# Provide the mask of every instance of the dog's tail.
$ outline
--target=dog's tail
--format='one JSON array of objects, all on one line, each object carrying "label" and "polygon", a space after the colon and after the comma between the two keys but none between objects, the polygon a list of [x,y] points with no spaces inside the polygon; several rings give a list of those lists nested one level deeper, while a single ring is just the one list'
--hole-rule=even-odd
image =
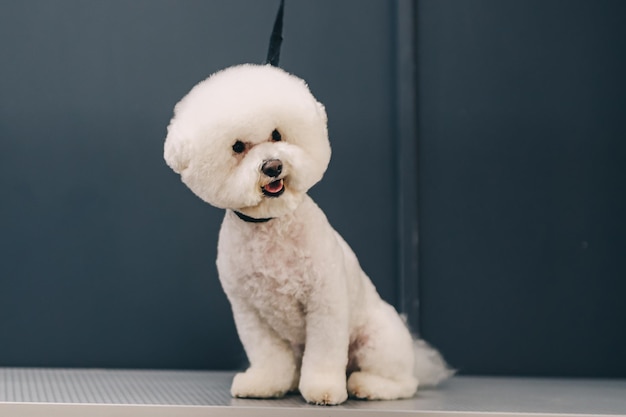
[{"label": "dog's tail", "polygon": [[432,387],[436,386],[452,376],[456,372],[446,362],[439,352],[422,339],[418,338],[414,338],[415,363],[414,374],[418,379],[420,387]]}]

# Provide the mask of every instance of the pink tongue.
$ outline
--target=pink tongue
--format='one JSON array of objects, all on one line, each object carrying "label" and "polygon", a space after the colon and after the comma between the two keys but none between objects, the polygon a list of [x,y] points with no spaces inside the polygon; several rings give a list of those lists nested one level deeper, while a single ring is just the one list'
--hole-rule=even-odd
[{"label": "pink tongue", "polygon": [[270,183],[264,186],[264,189],[268,192],[272,193],[276,193],[280,191],[283,187],[283,182],[282,180],[278,180]]}]

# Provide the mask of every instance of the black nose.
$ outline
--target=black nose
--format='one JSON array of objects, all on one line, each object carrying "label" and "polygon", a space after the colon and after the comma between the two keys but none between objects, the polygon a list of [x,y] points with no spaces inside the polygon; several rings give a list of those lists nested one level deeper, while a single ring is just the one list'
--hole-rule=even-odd
[{"label": "black nose", "polygon": [[264,161],[261,170],[266,176],[271,177],[276,177],[280,175],[282,171],[282,160],[274,159]]}]

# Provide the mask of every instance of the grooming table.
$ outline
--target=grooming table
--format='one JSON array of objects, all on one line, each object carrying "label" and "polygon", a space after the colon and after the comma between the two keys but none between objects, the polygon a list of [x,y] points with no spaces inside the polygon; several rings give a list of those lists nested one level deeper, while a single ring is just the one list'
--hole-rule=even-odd
[{"label": "grooming table", "polygon": [[393,401],[366,401],[350,400],[339,406],[317,406],[306,404],[298,394],[275,400],[233,399],[228,392],[233,372],[134,370],[0,368],[0,416],[78,416],[151,416],[155,417],[230,416],[280,417],[285,416],[410,416],[461,417],[487,416],[491,417],[514,416],[626,416],[626,380],[556,379],[480,377],[454,377],[439,388],[419,391],[413,399]]}]

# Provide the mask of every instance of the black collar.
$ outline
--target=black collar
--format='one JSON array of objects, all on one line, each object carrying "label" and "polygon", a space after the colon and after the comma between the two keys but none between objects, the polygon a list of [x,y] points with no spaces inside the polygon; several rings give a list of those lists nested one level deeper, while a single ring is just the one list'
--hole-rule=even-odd
[{"label": "black collar", "polygon": [[272,218],[254,218],[233,210],[234,213],[242,220],[246,222],[253,223],[262,223],[269,222],[267,221],[274,219]]}]

